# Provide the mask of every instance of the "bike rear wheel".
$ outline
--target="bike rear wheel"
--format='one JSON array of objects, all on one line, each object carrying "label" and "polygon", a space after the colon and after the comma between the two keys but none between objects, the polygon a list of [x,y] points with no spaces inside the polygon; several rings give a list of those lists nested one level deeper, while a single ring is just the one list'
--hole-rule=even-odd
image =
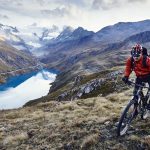
[{"label": "bike rear wheel", "polygon": [[120,118],[117,129],[117,135],[120,136],[126,134],[126,132],[127,132],[130,125],[133,119],[136,118],[137,114],[138,114],[137,107],[135,104],[135,101],[133,100],[131,100],[127,105],[124,110]]}]

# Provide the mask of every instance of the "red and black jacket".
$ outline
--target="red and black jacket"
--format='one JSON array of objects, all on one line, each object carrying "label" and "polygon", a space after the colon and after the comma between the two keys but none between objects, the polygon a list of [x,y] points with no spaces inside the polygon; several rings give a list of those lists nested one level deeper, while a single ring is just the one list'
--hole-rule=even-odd
[{"label": "red and black jacket", "polygon": [[150,74],[150,58],[148,57],[147,56],[146,63],[147,67],[144,67],[143,64],[143,57],[142,55],[139,61],[134,61],[134,68],[132,65],[132,57],[128,58],[126,62],[126,66],[124,74],[125,76],[129,77],[132,71],[134,71],[137,77],[140,77]]}]

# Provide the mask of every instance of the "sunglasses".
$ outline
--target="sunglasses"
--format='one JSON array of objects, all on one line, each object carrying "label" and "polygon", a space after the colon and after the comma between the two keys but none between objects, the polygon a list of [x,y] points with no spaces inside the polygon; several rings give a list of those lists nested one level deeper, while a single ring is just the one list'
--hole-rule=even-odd
[{"label": "sunglasses", "polygon": [[132,56],[136,58],[140,57],[141,53],[141,51],[137,50],[133,50],[132,52]]}]

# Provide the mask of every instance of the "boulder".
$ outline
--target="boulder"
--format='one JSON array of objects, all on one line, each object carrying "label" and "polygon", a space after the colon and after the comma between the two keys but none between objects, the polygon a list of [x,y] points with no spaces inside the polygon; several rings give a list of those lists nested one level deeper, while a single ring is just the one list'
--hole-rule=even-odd
[{"label": "boulder", "polygon": [[91,85],[89,85],[85,87],[84,92],[86,94],[87,94],[94,90],[94,87]]}]

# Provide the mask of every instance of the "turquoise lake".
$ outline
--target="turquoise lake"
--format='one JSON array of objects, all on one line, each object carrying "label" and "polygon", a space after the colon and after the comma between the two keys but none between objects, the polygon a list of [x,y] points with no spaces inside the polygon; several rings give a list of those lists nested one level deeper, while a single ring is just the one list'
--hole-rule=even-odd
[{"label": "turquoise lake", "polygon": [[22,107],[25,103],[29,101],[34,99],[39,98],[48,94],[51,84],[50,86],[50,82],[51,83],[55,80],[56,76],[56,72],[53,71],[43,70],[42,71],[29,73],[27,74],[17,76],[9,78],[7,82],[4,84],[0,85],[0,109],[10,109]]}]

